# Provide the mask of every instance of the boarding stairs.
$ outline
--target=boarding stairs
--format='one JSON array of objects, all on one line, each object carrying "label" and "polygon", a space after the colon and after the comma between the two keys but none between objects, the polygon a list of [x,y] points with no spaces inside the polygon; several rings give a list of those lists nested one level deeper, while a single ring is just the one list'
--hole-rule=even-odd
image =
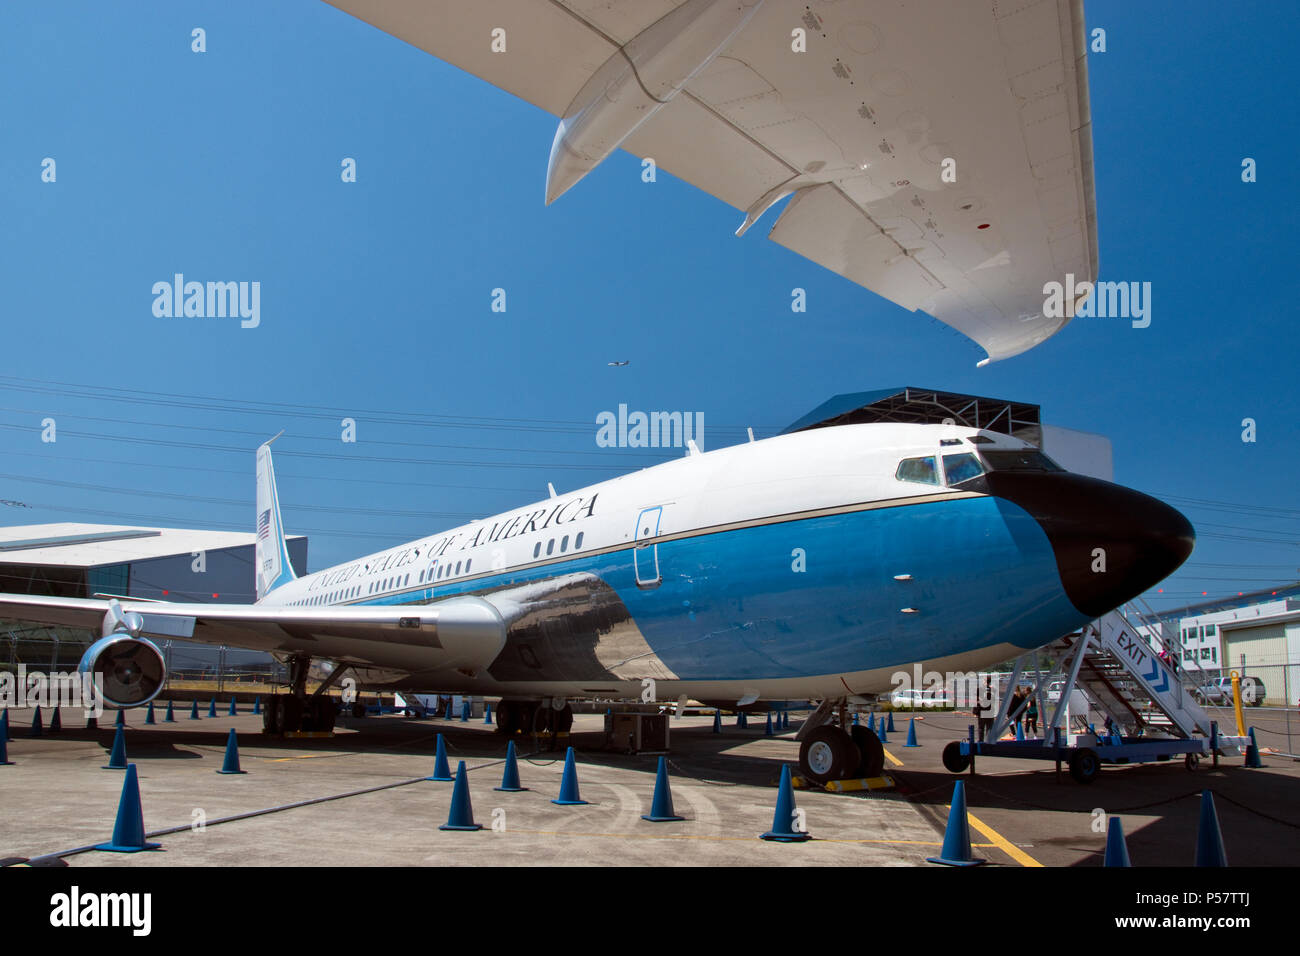
[{"label": "boarding stairs", "polygon": [[[1074,675],[1073,686],[1083,690],[1095,710],[1111,719],[1125,735],[1162,734],[1178,738],[1211,737],[1211,718],[1193,696],[1194,684],[1182,671],[1159,657],[1162,648],[1160,624],[1154,614],[1131,602],[1090,623],[1079,633],[1065,636],[1044,649],[1059,663],[1070,662],[1067,672]],[[1235,738],[1221,739],[1224,750],[1235,749]],[[1172,647],[1168,658],[1176,662],[1177,647]],[[1063,700],[1067,698],[1072,686],[1067,680]]]}]

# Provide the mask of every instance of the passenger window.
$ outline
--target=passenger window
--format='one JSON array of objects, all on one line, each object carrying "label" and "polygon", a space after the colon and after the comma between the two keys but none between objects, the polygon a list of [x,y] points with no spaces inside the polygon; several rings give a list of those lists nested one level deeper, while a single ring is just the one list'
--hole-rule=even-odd
[{"label": "passenger window", "polygon": [[546,552],[548,556],[552,554],[554,550],[555,541],[554,539],[550,539],[547,544],[547,548]]},{"label": "passenger window", "polygon": [[561,541],[560,550],[563,554],[567,549],[569,537],[566,534]]},{"label": "passenger window", "polygon": [[936,485],[940,484],[937,469],[935,456],[902,460],[895,473],[898,480]]},{"label": "passenger window", "polygon": [[461,572],[461,562],[457,562],[456,568],[455,572],[458,576]]},{"label": "passenger window", "polygon": [[584,532],[579,532],[575,539],[574,545],[575,549],[581,548],[583,541],[584,536]]},{"label": "passenger window", "polygon": [[983,473],[983,469],[975,456],[969,453],[946,455],[943,459],[945,472],[948,486],[955,485],[979,476]]},{"label": "passenger window", "polygon": [[534,558],[539,557],[540,553],[541,543],[539,540],[535,545],[533,554]]},{"label": "passenger window", "polygon": [[465,563],[465,573],[469,573],[472,563],[472,559],[467,559]]}]

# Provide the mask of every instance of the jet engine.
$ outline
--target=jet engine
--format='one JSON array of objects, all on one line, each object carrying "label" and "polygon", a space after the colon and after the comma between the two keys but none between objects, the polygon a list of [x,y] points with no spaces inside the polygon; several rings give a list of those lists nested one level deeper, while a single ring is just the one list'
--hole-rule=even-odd
[{"label": "jet engine", "polygon": [[105,703],[121,708],[140,706],[155,698],[164,686],[167,670],[163,654],[154,643],[138,636],[144,621],[138,612],[123,612],[118,602],[113,600],[105,617],[101,638],[87,649],[78,666],[79,673],[90,675]]}]

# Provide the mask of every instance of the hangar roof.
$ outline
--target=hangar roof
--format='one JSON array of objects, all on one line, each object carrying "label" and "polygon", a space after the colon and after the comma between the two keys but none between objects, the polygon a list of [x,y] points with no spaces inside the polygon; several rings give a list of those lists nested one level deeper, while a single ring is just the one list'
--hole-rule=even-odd
[{"label": "hangar roof", "polygon": [[949,418],[959,425],[985,429],[1011,435],[1036,445],[1041,445],[1040,407],[1033,404],[911,387],[892,387],[857,393],[847,393],[833,397],[783,430],[782,435],[817,427],[876,422],[927,423],[940,424]]},{"label": "hangar roof", "polygon": [[239,532],[109,525],[64,522],[38,525],[0,527],[0,564],[17,564],[89,567],[119,564],[175,555],[253,545],[257,537],[251,532]]}]

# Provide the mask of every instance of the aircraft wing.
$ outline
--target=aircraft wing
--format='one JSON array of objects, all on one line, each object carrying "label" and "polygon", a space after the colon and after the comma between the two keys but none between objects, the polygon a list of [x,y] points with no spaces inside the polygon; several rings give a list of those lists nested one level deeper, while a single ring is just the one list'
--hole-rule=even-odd
[{"label": "aircraft wing", "polygon": [[[382,607],[368,606],[295,607],[256,605],[172,603],[124,599],[119,602],[122,612],[137,612],[144,621],[138,636],[160,639],[178,639],[278,653],[306,653],[314,657],[410,672],[450,668],[471,672],[483,671],[499,653],[505,641],[505,623],[494,607],[479,598],[459,597],[428,605]],[[98,634],[109,610],[109,601],[0,593],[0,618],[86,629]]]},{"label": "aircraft wing", "polygon": [[[632,62],[650,114],[616,143],[746,213],[742,231],[780,199],[793,193],[769,238],[911,311],[922,310],[975,340],[994,361],[1023,352],[1058,332],[1070,319],[1044,316],[1045,282],[1095,281],[1098,261],[1083,0],[765,0],[697,73],[672,58],[708,14],[680,29],[663,25],[710,0],[325,0],[330,4],[562,118],[560,133],[572,122],[593,75]],[[805,32],[806,51],[795,53],[795,29]],[[667,62],[679,75],[652,75]]]}]

